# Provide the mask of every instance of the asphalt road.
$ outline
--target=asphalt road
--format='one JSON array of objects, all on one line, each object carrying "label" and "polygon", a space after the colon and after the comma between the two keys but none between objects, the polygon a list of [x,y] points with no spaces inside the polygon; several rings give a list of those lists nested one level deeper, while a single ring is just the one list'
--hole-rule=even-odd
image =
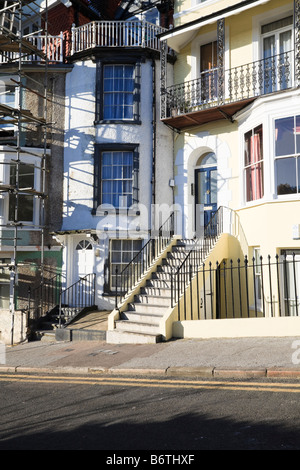
[{"label": "asphalt road", "polygon": [[300,384],[269,381],[230,381],[152,378],[127,377],[90,377],[14,375],[0,373],[0,450],[103,450],[103,459],[121,456],[123,451],[138,457],[143,450],[155,455],[197,454],[200,450],[300,450]]}]

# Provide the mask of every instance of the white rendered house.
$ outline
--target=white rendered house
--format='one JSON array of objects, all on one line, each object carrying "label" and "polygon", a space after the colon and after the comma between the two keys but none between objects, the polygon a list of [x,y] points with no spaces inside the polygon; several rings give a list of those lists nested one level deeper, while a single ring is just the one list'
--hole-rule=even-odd
[{"label": "white rendered house", "polygon": [[63,220],[61,230],[54,234],[63,245],[63,270],[66,274],[66,287],[70,286],[81,278],[93,273],[95,281],[95,304],[100,308],[111,308],[111,298],[116,288],[116,269],[120,273],[145,244],[155,223],[162,223],[164,215],[158,214],[154,221],[155,208],[163,204],[166,209],[166,217],[173,203],[173,132],[160,121],[159,100],[160,72],[160,45],[156,35],[164,30],[155,24],[137,18],[133,20],[94,22],[72,30],[72,54],[70,58],[73,67],[66,79],[65,104],[64,189]]}]

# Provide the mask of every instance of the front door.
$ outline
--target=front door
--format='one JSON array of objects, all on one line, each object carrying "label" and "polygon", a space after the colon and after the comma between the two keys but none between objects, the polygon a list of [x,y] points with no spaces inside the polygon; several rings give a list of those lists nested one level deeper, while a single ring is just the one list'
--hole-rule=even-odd
[{"label": "front door", "polygon": [[[199,209],[199,205],[203,205],[204,213],[204,227],[207,226],[212,217],[217,210],[217,167],[206,167],[195,170],[195,193],[196,211],[200,210]],[[197,219],[197,213],[196,215],[196,221]]]},{"label": "front door", "polygon": [[76,246],[76,259],[77,277],[76,281],[85,276],[94,272],[94,254],[93,247],[92,243],[88,240],[81,240]]}]

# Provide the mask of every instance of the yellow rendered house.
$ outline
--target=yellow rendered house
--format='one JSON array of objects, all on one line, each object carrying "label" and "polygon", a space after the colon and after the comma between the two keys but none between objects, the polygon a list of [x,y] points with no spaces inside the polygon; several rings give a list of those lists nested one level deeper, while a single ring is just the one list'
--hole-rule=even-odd
[{"label": "yellow rendered house", "polygon": [[[300,273],[298,261],[300,257],[300,98],[299,91],[300,69],[300,1],[256,0],[241,1],[219,0],[187,0],[175,2],[174,27],[159,37],[165,46],[164,51],[169,47],[176,51],[177,58],[172,75],[162,66],[161,120],[174,129],[175,203],[182,209],[182,231],[185,238],[201,237],[201,231],[218,224],[218,232],[227,234],[225,242],[217,244],[210,254],[219,269],[213,280],[218,284],[218,305],[214,311],[207,309],[210,318],[271,317],[297,317],[300,313]],[[245,294],[237,297],[235,293],[239,290],[238,273],[247,276]],[[199,291],[202,297],[199,313],[192,307],[186,315],[204,315],[203,284]],[[241,302],[247,303],[245,314]]]}]

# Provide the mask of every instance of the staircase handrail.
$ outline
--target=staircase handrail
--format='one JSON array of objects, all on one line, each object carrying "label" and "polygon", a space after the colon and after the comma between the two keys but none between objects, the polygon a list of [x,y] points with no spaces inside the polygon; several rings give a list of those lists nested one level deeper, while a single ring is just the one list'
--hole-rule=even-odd
[{"label": "staircase handrail", "polygon": [[118,297],[120,302],[131,289],[136,286],[144,274],[171,241],[174,234],[174,212],[172,212],[163,224],[159,228],[157,232],[157,236],[151,236],[148,241],[140,250],[123,269],[119,274],[116,268],[116,279],[115,302],[116,309],[118,305]]},{"label": "staircase handrail", "polygon": [[[59,272],[53,276],[49,278],[43,278],[39,286],[38,286],[33,289],[29,285],[28,292],[28,303],[27,310],[30,316],[31,309],[35,309],[40,310],[39,318],[44,314],[44,304],[46,304],[46,309],[50,309],[56,307],[54,306],[58,304],[59,294],[61,290],[61,285],[63,273]],[[48,292],[45,296],[43,290],[46,287],[56,291],[53,296],[53,291],[51,294],[51,300]],[[38,300],[38,305],[32,306],[32,301]],[[40,293],[40,295],[37,299],[36,293]],[[55,303],[53,300],[54,296],[57,300]]]},{"label": "staircase handrail", "polygon": [[[62,323],[62,319],[63,305],[66,305],[75,309],[82,309],[86,307],[92,307],[95,303],[95,287],[96,273],[89,273],[81,278],[65,289],[61,289],[59,297],[59,326],[61,327]],[[88,286],[88,291],[84,291],[82,287],[85,287]]]},{"label": "staircase handrail", "polygon": [[188,284],[189,284],[203,262],[208,253],[218,237],[223,231],[223,215],[224,207],[220,206],[212,217],[209,222],[204,228],[203,238],[196,238],[192,247],[189,251],[184,259],[179,266],[176,271],[171,273],[171,296],[172,308],[178,302],[181,295],[185,290]]}]

